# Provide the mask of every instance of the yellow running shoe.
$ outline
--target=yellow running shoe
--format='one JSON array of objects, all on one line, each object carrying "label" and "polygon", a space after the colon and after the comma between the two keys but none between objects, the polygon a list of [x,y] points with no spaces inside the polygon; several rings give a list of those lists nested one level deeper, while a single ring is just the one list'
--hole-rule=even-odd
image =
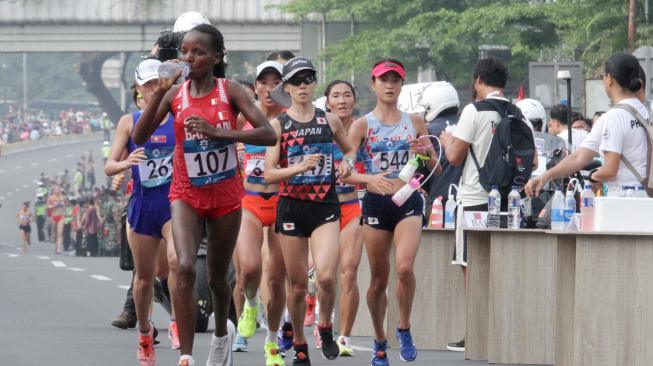
[{"label": "yellow running shoe", "polygon": [[354,356],[354,351],[350,344],[347,343],[346,339],[342,336],[340,336],[337,341],[337,342],[339,349],[339,356],[342,357],[350,357]]},{"label": "yellow running shoe", "polygon": [[266,362],[266,366],[285,366],[285,362],[280,353],[279,345],[275,342],[266,342],[264,348],[265,358]]},{"label": "yellow running shoe", "polygon": [[256,322],[257,316],[258,306],[250,306],[246,300],[244,306],[241,317],[238,323],[238,332],[240,336],[246,339],[250,338],[255,334],[256,330]]}]

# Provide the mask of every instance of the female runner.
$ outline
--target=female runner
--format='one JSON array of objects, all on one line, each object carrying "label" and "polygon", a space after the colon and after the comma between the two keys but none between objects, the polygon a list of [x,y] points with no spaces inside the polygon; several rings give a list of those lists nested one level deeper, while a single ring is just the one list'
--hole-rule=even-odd
[{"label": "female runner", "polygon": [[[114,176],[130,168],[133,181],[133,195],[128,208],[127,233],[128,241],[134,257],[135,271],[133,294],[140,335],[137,356],[142,365],[154,365],[156,357],[153,346],[153,326],[149,320],[155,274],[168,279],[169,286],[173,292],[176,284],[174,270],[177,264],[170,223],[171,216],[168,197],[172,175],[172,155],[175,144],[172,116],[169,114],[163,117],[153,134],[144,144],[136,145],[131,138],[131,133],[140,122],[141,112],[124,115],[119,121],[110,155],[105,165],[105,175]],[[141,62],[135,71],[137,102],[141,108],[148,105],[158,85],[158,68],[161,62],[152,58]],[[179,348],[179,343],[174,316],[170,325],[173,350]],[[167,248],[167,265],[157,265],[159,250]],[[171,273],[154,273],[165,271]]]},{"label": "female runner", "polygon": [[[364,223],[363,235],[371,270],[371,281],[367,296],[367,301],[375,330],[374,352],[372,360],[372,366],[390,365],[386,353],[387,343],[384,325],[387,302],[386,291],[390,266],[389,258],[392,243],[395,242],[396,252],[395,257],[398,282],[396,293],[400,310],[400,319],[396,333],[400,346],[400,357],[405,361],[413,361],[418,354],[410,332],[410,315],[415,292],[415,279],[413,267],[420,241],[424,203],[420,193],[416,191],[400,208],[390,199],[405,183],[398,178],[399,173],[409,160],[410,153],[418,151],[435,157],[434,148],[423,146],[419,138],[428,134],[424,121],[421,117],[411,116],[397,108],[398,98],[406,76],[403,65],[398,60],[384,59],[375,63],[371,73],[372,79],[371,86],[377,98],[377,105],[373,111],[355,121],[349,132],[349,140],[356,152],[362,145],[366,153],[365,170],[368,175],[352,177],[358,183],[367,183],[367,192],[361,205]],[[434,169],[435,159],[430,159],[429,168]]]},{"label": "female runner", "polygon": [[[180,366],[194,366],[192,355],[195,313],[195,262],[199,244],[203,236],[202,226],[205,222],[208,234],[207,264],[216,324],[206,365],[228,365],[231,361],[231,349],[233,334],[227,330],[227,318],[231,293],[226,277],[239,230],[241,218],[241,202],[244,192],[235,146],[236,141],[258,145],[270,145],[274,143],[274,132],[265,117],[253,103],[239,83],[225,80],[224,40],[222,35],[213,25],[201,24],[185,34],[180,48],[182,60],[190,66],[189,79],[179,85],[174,85],[181,72],[171,78],[161,80],[133,133],[134,143],[144,143],[153,133],[161,119],[169,112],[173,112],[176,143],[173,160],[174,173],[170,193],[173,235],[178,259],[177,288],[173,294],[181,348]],[[254,128],[248,131],[237,131],[236,115],[241,112]]]},{"label": "female runner", "polygon": [[318,295],[321,304],[319,330],[322,341],[322,355],[328,359],[335,359],[340,352],[334,338],[330,320],[335,301],[336,283],[336,273],[338,262],[338,235],[340,212],[337,195],[335,191],[336,172],[333,162],[333,141],[337,143],[344,154],[343,162],[337,168],[340,178],[346,178],[350,173],[355,155],[348,143],[342,123],[335,115],[315,109],[312,102],[316,84],[316,71],[310,61],[301,57],[290,59],[283,69],[283,83],[273,90],[272,95],[279,104],[291,105],[287,112],[280,114],[272,123],[277,135],[277,144],[267,149],[265,163],[265,183],[280,183],[280,197],[277,209],[276,229],[279,233],[284,260],[290,283],[287,304],[294,332],[295,364],[310,365],[306,340],[303,332],[308,263],[309,239],[317,273]]}]

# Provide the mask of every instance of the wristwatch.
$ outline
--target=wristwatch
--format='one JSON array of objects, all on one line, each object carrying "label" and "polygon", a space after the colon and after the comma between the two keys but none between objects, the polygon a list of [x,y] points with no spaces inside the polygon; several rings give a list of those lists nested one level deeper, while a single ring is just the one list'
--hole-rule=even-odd
[{"label": "wristwatch", "polygon": [[596,183],[601,183],[601,181],[594,180],[592,177],[592,173],[593,174],[599,169],[597,168],[592,170],[591,170],[589,174],[588,179],[591,183],[598,184]]},{"label": "wristwatch", "polygon": [[352,159],[348,157],[345,157],[344,160],[348,163],[351,168],[355,167],[354,166],[354,163]]}]

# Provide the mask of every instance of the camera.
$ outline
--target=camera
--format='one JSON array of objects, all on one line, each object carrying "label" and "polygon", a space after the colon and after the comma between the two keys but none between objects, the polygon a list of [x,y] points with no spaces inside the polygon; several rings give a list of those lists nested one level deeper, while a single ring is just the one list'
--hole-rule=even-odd
[{"label": "camera", "polygon": [[156,42],[159,48],[157,59],[163,62],[173,59],[178,59],[179,49],[180,45],[183,38],[183,33],[176,33],[166,28],[161,31],[159,37]]}]

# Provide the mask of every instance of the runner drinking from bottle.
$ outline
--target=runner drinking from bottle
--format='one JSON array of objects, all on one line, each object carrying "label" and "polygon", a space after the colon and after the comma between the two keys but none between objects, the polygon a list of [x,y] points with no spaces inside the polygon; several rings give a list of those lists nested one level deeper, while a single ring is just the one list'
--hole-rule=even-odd
[{"label": "runner drinking from bottle", "polygon": [[[127,234],[129,244],[134,258],[135,270],[133,292],[139,331],[139,346],[137,355],[141,365],[153,365],[156,359],[153,344],[153,324],[148,320],[152,301],[155,276],[158,268],[171,268],[170,275],[164,273],[173,292],[176,284],[174,273],[177,264],[170,221],[171,217],[168,197],[172,175],[172,156],[175,145],[172,114],[168,114],[164,116],[150,138],[144,144],[136,145],[133,141],[131,135],[141,116],[141,112],[123,115],[119,120],[110,154],[105,165],[105,173],[109,176],[114,176],[130,168],[133,181],[133,195],[128,207]],[[158,86],[158,68],[161,62],[152,58],[141,62],[135,70],[137,101],[147,106]],[[172,349],[180,348],[174,316],[170,324]],[[162,244],[167,250],[167,265],[157,266],[157,259]]]},{"label": "runner drinking from bottle", "polygon": [[[231,293],[226,276],[236,242],[241,220],[241,202],[244,192],[236,151],[236,141],[258,145],[270,145],[274,143],[274,132],[263,114],[256,107],[239,84],[225,79],[224,42],[222,34],[214,26],[201,24],[185,34],[180,48],[182,60],[190,66],[189,79],[179,85],[174,85],[182,70],[171,78],[160,79],[158,88],[153,94],[152,101],[144,111],[133,133],[134,143],[143,143],[152,135],[160,120],[169,112],[173,112],[176,143],[173,159],[173,177],[169,198],[171,202],[173,235],[178,259],[177,288],[173,295],[181,347],[180,366],[194,366],[192,355],[195,315],[195,262],[199,244],[203,236],[202,224],[206,223],[207,237],[207,265],[216,322],[215,330],[211,343],[207,365],[229,365],[231,361],[231,347],[233,339],[233,328],[228,333],[227,322]],[[254,128],[247,131],[238,131],[236,117],[240,111]]]},{"label": "runner drinking from bottle", "polygon": [[[277,234],[274,231],[279,188],[278,184],[265,184],[264,179],[265,147],[245,143],[243,155],[243,162],[246,177],[244,183],[246,194],[243,200],[243,215],[234,257],[237,258],[237,287],[233,290],[237,308],[241,314],[238,326],[238,337],[234,345],[235,350],[246,351],[247,339],[253,336],[256,330],[256,325],[258,305],[257,294],[260,285],[267,286],[268,291],[262,291],[267,316],[268,328],[264,349],[267,366],[279,366],[284,365],[276,338],[285,303],[285,268]],[[272,119],[281,113],[284,108],[269,98],[269,92],[281,82],[282,65],[274,61],[266,61],[258,66],[255,84],[255,91],[259,101],[258,107],[267,118]],[[266,230],[268,255],[266,266],[264,265],[261,251]],[[253,127],[243,118],[239,118],[239,124],[247,131]],[[245,296],[244,303],[238,300],[243,296],[235,291],[242,291]],[[266,273],[263,277],[265,284],[260,283],[264,269]]]},{"label": "runner drinking from bottle", "polygon": [[265,180],[268,184],[280,182],[280,197],[277,210],[276,229],[280,234],[280,240],[290,285],[287,303],[294,332],[295,365],[310,365],[307,345],[303,330],[307,281],[309,237],[317,274],[321,309],[319,328],[323,344],[322,353],[326,359],[335,359],[339,353],[330,321],[335,299],[338,258],[338,238],[340,210],[335,189],[336,171],[333,162],[333,141],[337,143],[344,154],[343,161],[337,169],[338,176],[344,178],[350,174],[355,154],[349,145],[341,122],[335,115],[315,109],[312,102],[316,85],[316,71],[309,59],[297,57],[290,60],[283,68],[283,83],[273,90],[272,96],[279,104],[292,106],[271,122],[278,136],[276,145],[267,149],[265,164]]},{"label": "runner drinking from bottle", "polygon": [[[387,342],[384,326],[387,303],[386,289],[389,277],[391,245],[395,243],[396,274],[398,279],[396,293],[399,305],[400,317],[396,335],[400,343],[400,358],[405,361],[414,361],[418,354],[410,332],[410,317],[415,291],[415,279],[413,267],[420,241],[423,216],[423,198],[416,190],[400,208],[390,199],[405,183],[398,178],[399,173],[408,162],[412,152],[435,156],[433,148],[422,145],[422,139],[426,144],[429,138],[419,139],[428,133],[423,119],[400,111],[397,107],[398,98],[406,76],[403,65],[395,59],[383,59],[374,64],[371,74],[372,79],[371,86],[377,98],[377,105],[373,111],[355,121],[349,132],[349,140],[356,152],[362,146],[366,153],[365,170],[368,175],[353,175],[352,180],[358,183],[367,183],[367,192],[362,202],[362,211],[364,223],[363,235],[371,270],[371,281],[367,296],[367,302],[372,318],[375,331],[374,352],[372,360],[372,366],[390,365],[386,354]],[[435,159],[427,161],[430,169],[434,169]]]}]

